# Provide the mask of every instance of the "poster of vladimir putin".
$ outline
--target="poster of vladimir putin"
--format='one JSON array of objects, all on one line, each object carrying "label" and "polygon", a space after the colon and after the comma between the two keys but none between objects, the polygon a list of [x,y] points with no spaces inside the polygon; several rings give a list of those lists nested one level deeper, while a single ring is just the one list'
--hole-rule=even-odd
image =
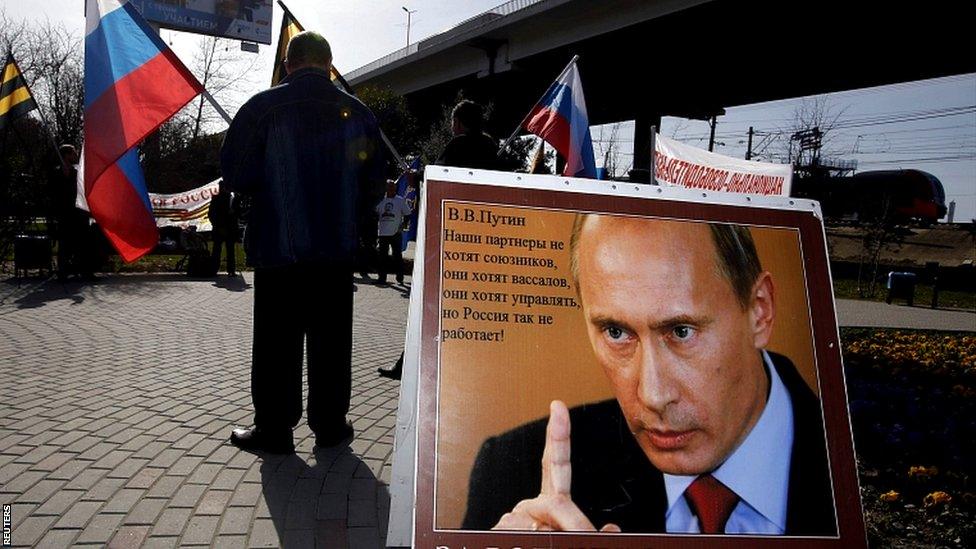
[{"label": "poster of vladimir putin", "polygon": [[665,546],[693,536],[745,546],[800,538],[817,546],[864,546],[864,539],[822,226],[815,211],[618,196],[592,196],[541,189],[513,192],[495,187],[432,182],[428,191],[428,247],[424,292],[439,301],[438,311],[424,318],[424,330],[437,338],[422,338],[417,540],[447,547],[531,544],[546,535],[544,546],[647,546],[650,539]]}]

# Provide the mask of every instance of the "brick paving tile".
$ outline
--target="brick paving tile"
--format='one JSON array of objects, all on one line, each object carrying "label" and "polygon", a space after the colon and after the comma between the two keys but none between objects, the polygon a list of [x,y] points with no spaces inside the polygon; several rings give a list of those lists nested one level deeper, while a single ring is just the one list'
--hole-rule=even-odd
[{"label": "brick paving tile", "polygon": [[179,546],[179,541],[177,537],[173,536],[161,536],[157,537],[152,535],[142,544],[142,549],[171,549]]},{"label": "brick paving tile", "polygon": [[110,500],[106,504],[101,510],[101,512],[114,513],[126,513],[136,505],[145,492],[145,490],[135,489],[122,489]]},{"label": "brick paving tile", "polygon": [[[19,463],[8,463],[0,468],[0,485],[7,485],[21,473],[29,468],[29,464]],[[35,472],[35,481],[45,476],[41,473]]]},{"label": "brick paving tile", "polygon": [[145,498],[140,501],[133,507],[124,520],[124,524],[129,525],[152,525],[166,506],[167,501],[163,499],[151,499]]},{"label": "brick paving tile", "polygon": [[205,485],[191,485],[187,484],[180,487],[171,499],[169,505],[172,507],[181,507],[194,508],[206,489]]},{"label": "brick paving tile", "polygon": [[117,478],[130,479],[134,476],[145,466],[149,463],[149,459],[129,457],[115,467],[107,476],[111,478]]},{"label": "brick paving tile", "polygon": [[143,543],[148,536],[150,530],[150,526],[126,526],[119,529],[118,531],[108,544],[108,549],[138,549]]},{"label": "brick paving tile", "polygon": [[50,455],[40,462],[39,462],[32,467],[33,470],[42,471],[53,472],[57,470],[62,466],[75,457],[73,454],[62,452],[57,452]]},{"label": "brick paving tile", "polygon": [[76,475],[65,485],[65,489],[71,489],[88,490],[94,487],[103,477],[107,472],[103,470],[91,469],[86,469]]},{"label": "brick paving tile", "polygon": [[214,539],[212,547],[219,549],[238,549],[247,546],[247,535],[220,535]]},{"label": "brick paving tile", "polygon": [[314,534],[317,547],[322,547],[338,549],[345,549],[349,548],[347,528],[344,520],[320,520],[317,524]]},{"label": "brick paving tile", "polygon": [[176,461],[176,463],[169,467],[167,473],[174,475],[189,475],[199,465],[203,462],[203,457],[198,457],[184,456]]},{"label": "brick paving tile", "polygon": [[86,528],[82,531],[77,540],[78,543],[88,543],[105,544],[111,539],[124,517],[116,514],[98,514],[91,520]]},{"label": "brick paving tile", "polygon": [[226,534],[239,534],[243,535],[247,534],[250,524],[252,512],[252,508],[244,507],[237,507],[235,508],[228,508],[225,512],[222,518],[219,529],[219,534],[222,536]]},{"label": "brick paving tile", "polygon": [[279,535],[272,520],[268,519],[258,519],[253,522],[251,527],[249,547],[277,547],[281,545]]},{"label": "brick paving tile", "polygon": [[215,479],[210,485],[212,488],[222,490],[229,490],[233,491],[240,483],[246,471],[239,469],[230,469],[225,467],[224,469],[220,471]]},{"label": "brick paving tile", "polygon": [[348,545],[350,549],[375,549],[383,546],[382,541],[379,536],[379,532],[377,528],[373,527],[348,527]]},{"label": "brick paving tile", "polygon": [[88,500],[103,501],[108,501],[126,482],[126,478],[110,478],[106,477],[98,481],[86,494],[83,499]]},{"label": "brick paving tile", "polygon": [[112,450],[91,464],[91,469],[114,469],[127,458],[132,455],[132,452],[127,452],[123,450]]},{"label": "brick paving tile", "polygon": [[92,517],[96,514],[102,503],[98,502],[82,501],[76,503],[62,516],[57,521],[54,526],[58,528],[73,528],[80,529],[84,528]]},{"label": "brick paving tile", "polygon": [[203,484],[208,485],[212,483],[222,468],[222,464],[212,463],[204,463],[197,468],[187,481],[190,484]]},{"label": "brick paving tile", "polygon": [[147,494],[148,497],[156,497],[169,498],[173,496],[184,481],[184,477],[172,476],[164,476],[154,483],[154,484],[149,490]]},{"label": "brick paving tile", "polygon": [[125,484],[126,488],[141,488],[148,489],[167,471],[163,468],[151,467],[146,466],[142,469]]},{"label": "brick paving tile", "polygon": [[[52,446],[38,446],[17,458],[15,461],[25,463],[35,464],[40,462],[52,454],[56,453],[60,447]],[[29,444],[31,441],[25,441],[25,444]]]},{"label": "brick paving tile", "polygon": [[12,524],[11,540],[14,545],[21,546],[30,546],[34,544],[43,537],[47,530],[55,521],[57,517],[38,517],[32,516]]},{"label": "brick paving tile", "polygon": [[235,491],[229,503],[230,506],[254,506],[262,497],[262,485],[257,483],[253,483],[241,482]]},{"label": "brick paving tile", "polygon": [[292,530],[286,530],[284,534],[283,547],[314,547],[314,530],[310,529]]},{"label": "brick paving tile", "polygon": [[60,530],[56,529],[47,531],[44,536],[37,544],[38,547],[42,547],[46,549],[65,549],[73,546],[73,542],[80,532],[80,530]]},{"label": "brick paving tile", "polygon": [[192,513],[192,509],[185,509],[169,508],[164,510],[162,514],[157,520],[152,531],[152,536],[178,536],[183,530]]},{"label": "brick paving tile", "polygon": [[317,520],[345,520],[348,514],[348,499],[346,494],[323,494],[319,496],[316,508],[316,516]]},{"label": "brick paving tile", "polygon": [[183,450],[169,448],[162,451],[153,458],[147,465],[148,468],[160,467],[161,468],[168,468],[177,462],[177,460],[183,456]]},{"label": "brick paving tile", "polygon": [[211,545],[220,518],[216,516],[198,516],[191,517],[180,543],[194,545]]},{"label": "brick paving tile", "polygon": [[45,473],[37,471],[28,471],[17,475],[3,485],[0,489],[5,493],[13,493],[22,494],[31,488],[32,486],[45,477]]},{"label": "brick paving tile", "polygon": [[350,501],[347,521],[350,527],[359,527],[378,526],[377,515],[377,508],[374,504],[365,505],[361,502]]},{"label": "brick paving tile", "polygon": [[59,516],[65,513],[85,492],[78,490],[62,490],[53,495],[38,508],[34,511],[34,515],[42,516],[44,515]]},{"label": "brick paving tile", "polygon": [[[348,449],[313,450],[314,436],[304,421],[294,431],[298,452],[292,456],[258,455],[240,451],[226,442],[231,428],[252,422],[249,379],[253,300],[252,274],[237,279],[238,291],[177,275],[107,275],[93,285],[37,280],[22,284],[0,284],[0,378],[19,381],[0,388],[0,499],[15,504],[15,544],[35,544],[42,547],[153,547],[206,546],[228,547],[293,545],[337,548],[381,546],[389,511],[389,484],[398,384],[376,377],[375,367],[392,364],[402,345],[407,302],[398,291],[359,284],[355,298],[352,408],[348,416],[358,433]],[[187,338],[187,326],[207,326],[219,322],[223,329],[189,345],[172,345]]]},{"label": "brick paving tile", "polygon": [[228,504],[233,494],[232,492],[219,490],[209,490],[204,495],[197,506],[196,511],[196,515],[221,515]]},{"label": "brick paving tile", "polygon": [[57,492],[66,482],[58,480],[41,480],[26,491],[17,498],[19,502],[26,503],[43,503],[51,496]]}]

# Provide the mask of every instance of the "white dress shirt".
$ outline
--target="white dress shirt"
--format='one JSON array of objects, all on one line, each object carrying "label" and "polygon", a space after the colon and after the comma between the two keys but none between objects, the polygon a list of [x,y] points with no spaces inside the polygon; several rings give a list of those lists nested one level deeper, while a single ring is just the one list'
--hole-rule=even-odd
[{"label": "white dress shirt", "polygon": [[[793,409],[791,399],[767,353],[763,351],[764,362],[770,379],[769,396],[761,416],[744,441],[721,466],[712,472],[713,476],[741,497],[725,526],[725,534],[758,534],[781,535],[785,532],[791,456],[793,440]],[[688,505],[684,492],[698,475],[689,476],[664,474],[668,503],[666,518],[667,533],[700,533],[699,521]]]}]

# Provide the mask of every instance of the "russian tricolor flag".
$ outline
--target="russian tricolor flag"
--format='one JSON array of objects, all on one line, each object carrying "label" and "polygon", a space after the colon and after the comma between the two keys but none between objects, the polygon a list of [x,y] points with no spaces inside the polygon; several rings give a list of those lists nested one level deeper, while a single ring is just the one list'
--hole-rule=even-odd
[{"label": "russian tricolor flag", "polygon": [[596,167],[582,86],[574,57],[529,114],[525,124],[526,129],[542,138],[557,150],[567,160],[563,175],[596,178]]},{"label": "russian tricolor flag", "polygon": [[86,10],[85,60],[84,187],[89,210],[112,244],[126,261],[133,261],[153,249],[159,238],[135,146],[202,91],[200,83],[158,36],[128,0],[88,0]]}]

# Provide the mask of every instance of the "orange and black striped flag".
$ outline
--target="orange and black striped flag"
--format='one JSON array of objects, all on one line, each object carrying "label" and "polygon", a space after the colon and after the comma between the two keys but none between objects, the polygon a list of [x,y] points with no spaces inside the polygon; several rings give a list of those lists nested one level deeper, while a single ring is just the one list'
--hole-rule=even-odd
[{"label": "orange and black striped flag", "polygon": [[283,14],[281,30],[278,41],[278,46],[275,59],[273,75],[271,85],[275,86],[287,75],[285,64],[287,46],[291,39],[293,37],[304,30],[300,23],[295,19],[286,7]]},{"label": "orange and black striped flag", "polygon": [[[283,7],[283,12],[281,31],[279,35],[278,43],[271,86],[276,86],[287,74],[285,67],[285,62],[288,44],[293,37],[299,33],[305,30],[304,28],[291,13],[283,3],[279,1],[279,5]],[[334,83],[338,80],[341,88],[349,91],[348,85],[336,68],[332,66],[330,73],[331,78]]]},{"label": "orange and black striped flag", "polygon": [[0,131],[4,130],[9,123],[38,107],[19,68],[14,60],[12,53],[10,53],[3,67],[0,88]]}]

